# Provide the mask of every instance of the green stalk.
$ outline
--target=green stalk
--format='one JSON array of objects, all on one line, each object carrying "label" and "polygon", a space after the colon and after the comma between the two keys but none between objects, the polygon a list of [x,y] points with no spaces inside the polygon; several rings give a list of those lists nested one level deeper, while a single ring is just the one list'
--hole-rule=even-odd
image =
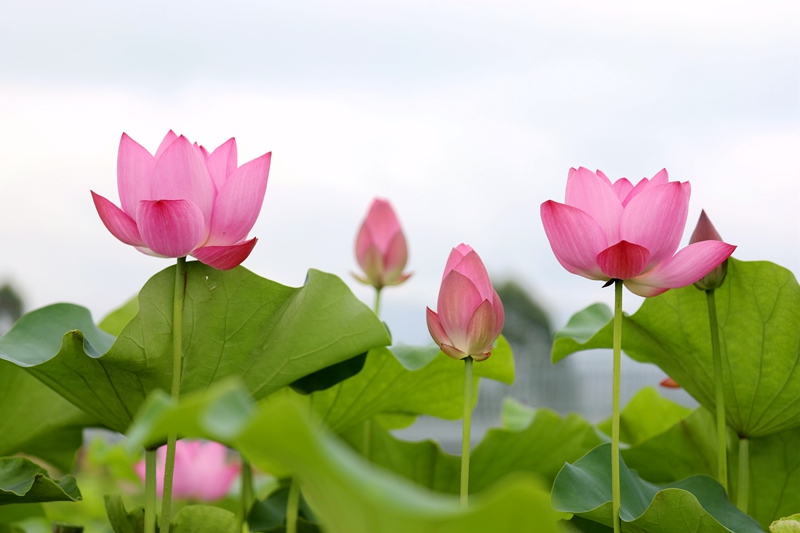
[{"label": "green stalk", "polygon": [[[372,419],[367,419],[362,423],[363,439],[362,455],[368,462],[371,461],[372,427]],[[381,297],[381,289],[376,287],[376,292],[373,310],[376,316],[379,316]]]},{"label": "green stalk", "polygon": [[381,290],[380,288],[376,288],[376,294],[374,303],[374,307],[373,309],[376,316],[379,316],[381,297]]},{"label": "green stalk", "polygon": [[293,477],[291,483],[287,502],[286,521],[286,533],[297,533],[297,524],[299,508],[300,490],[300,485],[296,477]]},{"label": "green stalk", "polygon": [[473,385],[472,387],[473,361],[472,357],[467,356],[465,360],[464,397],[464,410],[462,428],[462,450],[461,473],[460,500],[462,509],[468,506],[469,465],[471,443],[470,440],[472,407],[473,400],[472,395]]},{"label": "green stalk", "polygon": [[749,487],[749,439],[746,437],[740,437],[739,446],[739,478],[738,483],[737,506],[744,513],[748,513]]},{"label": "green stalk", "polygon": [[612,499],[613,525],[614,533],[621,533],[619,514],[621,503],[619,454],[620,410],[621,368],[622,307],[622,289],[623,285],[621,280],[615,279],[615,305],[613,335],[613,372],[612,395]]},{"label": "green stalk", "polygon": [[155,449],[145,451],[145,463],[146,467],[145,484],[145,503],[144,510],[145,514],[144,521],[144,533],[155,533],[156,529],[156,453]]},{"label": "green stalk", "polygon": [[711,340],[714,370],[715,388],[716,417],[718,462],[718,480],[727,493],[728,489],[727,462],[726,416],[722,370],[722,363],[719,336],[718,324],[715,301],[715,290],[706,290],[711,334]]},{"label": "green stalk", "polygon": [[242,468],[241,473],[241,511],[240,522],[238,530],[243,533],[249,533],[248,523],[247,519],[253,503],[253,491],[252,468],[250,462],[243,458],[241,464]]},{"label": "green stalk", "polygon": [[[178,401],[180,391],[182,364],[182,315],[185,292],[186,262],[186,257],[177,258],[173,306],[173,370],[171,388],[171,398],[176,405]],[[177,433],[173,431],[168,434],[167,450],[164,479],[164,488],[162,498],[161,529],[162,533],[168,533],[171,519],[171,506],[175,453]]]}]

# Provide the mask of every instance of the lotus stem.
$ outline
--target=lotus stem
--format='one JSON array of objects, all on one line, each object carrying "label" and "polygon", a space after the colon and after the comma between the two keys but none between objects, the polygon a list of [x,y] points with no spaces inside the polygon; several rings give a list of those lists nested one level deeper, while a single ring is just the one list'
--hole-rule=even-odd
[{"label": "lotus stem", "polygon": [[156,490],[156,449],[147,449],[145,452],[145,463],[146,467],[145,474],[145,480],[144,533],[156,533],[156,501],[157,497]]},{"label": "lotus stem", "polygon": [[472,384],[473,366],[473,360],[469,355],[465,360],[464,397],[464,411],[462,425],[462,450],[461,473],[460,499],[461,507],[468,508],[469,480],[469,466],[471,442],[470,438],[472,407],[473,402],[472,393],[473,388]]},{"label": "lotus stem", "polygon": [[373,308],[375,315],[379,317],[380,306],[381,298],[381,289],[376,289],[376,292],[374,304],[374,308]]},{"label": "lotus stem", "polygon": [[621,363],[622,312],[622,289],[623,285],[621,280],[615,279],[615,306],[613,332],[613,371],[612,394],[612,448],[611,452],[612,470],[612,516],[614,533],[621,533],[619,512],[621,504],[619,450],[620,416]]},{"label": "lotus stem", "polygon": [[[182,364],[182,315],[185,292],[186,262],[186,257],[177,258],[174,290],[173,309],[173,370],[171,388],[171,396],[173,403],[178,404],[180,391]],[[168,435],[162,502],[161,523],[161,531],[165,533],[169,532],[169,525],[171,521],[171,504],[177,432],[171,431]]]},{"label": "lotus stem", "polygon": [[242,457],[241,466],[241,513],[240,522],[238,530],[243,533],[249,533],[248,518],[251,507],[253,503],[253,489],[252,468],[250,462]]},{"label": "lotus stem", "polygon": [[300,485],[296,477],[293,477],[291,483],[287,502],[286,521],[286,533],[297,533],[297,525],[299,509],[300,489]]},{"label": "lotus stem", "polygon": [[748,510],[749,490],[749,483],[750,479],[749,472],[749,438],[740,436],[739,447],[739,476],[738,483],[737,506],[741,511],[747,514]]},{"label": "lotus stem", "polygon": [[718,465],[718,481],[728,493],[727,459],[726,416],[722,369],[722,364],[715,299],[715,290],[706,290],[709,317],[715,382],[716,423],[717,433]]}]

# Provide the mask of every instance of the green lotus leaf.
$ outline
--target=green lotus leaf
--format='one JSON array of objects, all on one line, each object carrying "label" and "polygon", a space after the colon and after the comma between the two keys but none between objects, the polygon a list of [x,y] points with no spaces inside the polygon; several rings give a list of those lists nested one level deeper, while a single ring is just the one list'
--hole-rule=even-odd
[{"label": "green lotus leaf", "polygon": [[[333,431],[342,432],[377,415],[385,414],[414,416],[424,414],[452,420],[460,418],[463,414],[463,395],[464,363],[453,359],[440,352],[435,345],[418,347],[403,346],[370,350],[363,369],[356,375],[326,390],[312,394],[309,400],[314,410]],[[480,377],[511,383],[514,377],[513,354],[505,338],[499,337],[489,359],[473,364],[475,391]]]},{"label": "green lotus leaf", "polygon": [[[531,409],[507,398],[504,407],[504,422],[508,428],[490,429],[484,438],[473,450],[470,457],[470,492],[475,493],[486,489],[514,472],[524,472],[539,476],[550,485],[565,462],[575,461],[602,441],[593,426],[575,414],[562,417],[547,409]],[[370,439],[370,461],[434,491],[459,494],[460,457],[444,453],[436,442],[431,441],[409,442],[398,439],[379,426],[372,425]],[[341,435],[358,452],[363,453],[364,432],[358,426]],[[514,428],[508,430],[509,417]]]},{"label": "green lotus leaf", "polygon": [[[357,300],[339,278],[311,269],[306,285],[298,288],[286,287],[253,274],[242,267],[221,272],[198,262],[187,263],[182,345],[184,357],[181,393],[200,391],[229,376],[241,376],[254,398],[264,397],[306,375],[390,342],[384,326],[366,306]],[[0,342],[0,358],[16,363],[74,404],[113,430],[125,431],[149,391],[170,389],[172,370],[172,311],[175,267],[170,267],[151,278],[139,294],[139,313],[127,323],[117,339],[95,326],[87,309],[68,304],[55,304],[24,316]]]},{"label": "green lotus leaf", "polygon": [[[712,478],[700,475],[691,477],[677,482],[660,486],[644,481],[621,460],[620,465],[621,495],[620,518],[624,529],[629,527],[634,531],[645,533],[763,533],[762,529],[754,519],[738,510],[727,498],[724,489]],[[551,497],[553,508],[559,511],[571,513],[607,526],[612,526],[611,466],[611,443],[606,443],[597,447],[575,463],[565,465],[555,480]]]},{"label": "green lotus leaf", "polygon": [[173,519],[170,525],[170,533],[237,533],[238,529],[236,516],[231,512],[225,509],[219,507],[204,505],[193,505],[182,508]]},{"label": "green lotus leaf", "polygon": [[[715,291],[723,361],[723,376],[727,424],[740,435],[751,437],[764,436],[800,426],[800,288],[794,275],[784,268],[769,262],[745,262],[729,259],[727,276],[723,285]],[[716,411],[707,300],[704,292],[690,286],[671,290],[657,297],[647,299],[635,314],[623,320],[622,348],[629,356],[637,360],[655,363],[671,376],[702,405],[712,412]],[[578,350],[612,347],[612,323],[600,324],[610,313],[595,305],[573,316],[566,328],[556,335],[552,355],[555,362]]]},{"label": "green lotus leaf", "polygon": [[77,501],[81,499],[81,495],[74,478],[70,475],[58,480],[50,478],[47,471],[26,458],[18,457],[1,457],[0,462],[0,505],[60,501]]},{"label": "green lotus leaf", "polygon": [[14,364],[0,360],[0,456],[6,456],[22,453],[40,458],[62,471],[70,471],[74,464],[76,453],[82,442],[83,428],[96,425],[95,421],[65,399]]},{"label": "green lotus leaf", "polygon": [[[268,471],[276,463],[300,479],[303,493],[327,533],[469,533],[534,531],[541,533],[557,533],[559,515],[550,508],[547,492],[535,478],[522,474],[507,478],[473,497],[467,510],[460,509],[457,497],[432,492],[367,463],[320,425],[309,420],[307,406],[296,402],[296,398],[281,394],[262,401],[248,424],[230,441],[255,466]],[[213,403],[236,394],[228,389],[223,395],[211,390],[202,398],[184,398],[180,404],[161,411],[161,416],[151,417],[137,426],[136,445],[164,438],[164,431],[175,430],[186,436],[210,436],[208,429],[215,425],[208,420],[216,410]],[[203,426],[207,430],[193,433]]]}]

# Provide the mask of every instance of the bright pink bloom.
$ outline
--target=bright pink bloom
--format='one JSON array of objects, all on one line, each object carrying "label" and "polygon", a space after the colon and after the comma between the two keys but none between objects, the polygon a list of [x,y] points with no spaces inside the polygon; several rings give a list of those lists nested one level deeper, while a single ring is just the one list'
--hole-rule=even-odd
[{"label": "bright pink bloom", "polygon": [[218,269],[225,270],[236,267],[249,255],[256,243],[256,239],[244,240],[258,217],[266,190],[271,157],[270,152],[237,168],[237,142],[232,138],[210,153],[203,147],[169,131],[153,156],[123,132],[118,153],[118,188],[122,209],[92,191],[95,207],[108,230],[122,242],[133,246],[143,253],[163,257],[181,257],[191,254],[202,262]]},{"label": "bright pink bloom", "polygon": [[[226,495],[240,470],[239,464],[229,464],[226,459],[227,449],[224,445],[214,442],[178,440],[176,444],[176,451],[173,484],[173,496],[177,498],[204,501],[212,501],[221,499]],[[166,445],[157,450],[156,473],[156,488],[158,496],[162,496],[166,455]],[[144,483],[146,468],[145,462],[143,459],[134,466],[137,474]]]},{"label": "bright pink bloom", "polygon": [[365,273],[365,277],[354,275],[359,281],[372,285],[377,289],[392,285],[397,285],[409,278],[411,274],[402,272],[406,265],[408,257],[407,244],[398,219],[390,203],[382,199],[375,199],[358,233],[356,243],[356,257],[359,264]]},{"label": "bright pink bloom", "polygon": [[501,333],[504,323],[504,310],[501,300],[493,288],[485,267],[476,252],[469,245],[461,244],[450,253],[444,272],[438,298],[437,310],[438,314],[427,308],[427,325],[434,340],[445,354],[456,359],[464,359],[469,356],[478,362],[487,359],[491,354],[492,345]]},{"label": "bright pink bloom", "polygon": [[732,254],[736,247],[719,241],[706,241],[690,244],[676,254],[686,223],[690,193],[690,183],[669,182],[666,170],[661,170],[651,179],[644,178],[634,187],[625,177],[613,183],[600,170],[595,173],[582,167],[570,170],[567,183],[565,205],[549,200],[541,204],[541,215],[546,234],[557,260],[569,271],[590,279],[605,280],[620,279],[631,292],[645,297],[656,296],[671,288],[679,288],[696,282]]}]

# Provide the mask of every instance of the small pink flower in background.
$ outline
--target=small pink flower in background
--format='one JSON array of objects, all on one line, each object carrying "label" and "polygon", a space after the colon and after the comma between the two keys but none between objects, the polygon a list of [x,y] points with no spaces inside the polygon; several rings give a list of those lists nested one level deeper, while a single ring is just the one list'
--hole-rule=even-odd
[{"label": "small pink flower in background", "polygon": [[232,138],[210,153],[203,147],[169,131],[153,156],[124,133],[119,145],[117,179],[121,209],[104,197],[92,192],[95,207],[108,230],[122,242],[133,246],[143,253],[163,257],[182,257],[190,254],[209,266],[223,270],[234,268],[247,258],[256,243],[256,239],[245,240],[260,212],[266,189],[271,157],[270,152],[238,167],[236,142]]},{"label": "small pink flower in background", "polygon": [[477,361],[486,360],[491,354],[492,345],[501,333],[504,322],[504,309],[499,297],[493,288],[485,267],[476,252],[469,245],[461,244],[452,250],[445,267],[438,299],[437,314],[427,307],[427,324],[432,337],[444,353],[456,359],[463,359],[470,356]]},{"label": "small pink flower in background", "polygon": [[[690,239],[690,245],[696,242],[709,241],[722,241],[722,238],[713,225],[703,209],[696,227]],[[713,290],[721,286],[727,274],[727,259],[725,259],[710,272],[694,283],[695,287],[702,290]]]},{"label": "small pink flower in background", "polygon": [[[240,464],[227,462],[227,449],[224,445],[214,442],[178,440],[176,444],[176,449],[173,488],[173,497],[201,501],[212,501],[221,499],[227,494],[240,469]],[[164,467],[166,460],[166,446],[161,446],[157,452],[156,474],[157,492],[159,498],[163,492]],[[145,463],[143,459],[133,467],[141,480],[145,481]]]},{"label": "small pink flower in background", "polygon": [[366,277],[355,276],[358,280],[380,289],[386,286],[397,285],[408,279],[411,274],[402,272],[406,265],[408,257],[408,250],[405,238],[398,219],[391,205],[387,200],[375,199],[372,204],[364,221],[358,233],[356,243],[356,258]]},{"label": "small pink flower in background", "polygon": [[570,170],[566,190],[566,200],[564,204],[549,200],[541,204],[541,215],[546,234],[557,260],[567,271],[595,280],[621,279],[631,292],[646,297],[655,296],[670,289],[690,285],[701,278],[730,256],[736,247],[720,241],[695,242],[677,252],[686,223],[690,193],[690,183],[669,182],[666,170],[659,171],[652,179],[643,178],[635,187],[625,177],[612,183],[600,170],[596,173],[582,167]]}]

